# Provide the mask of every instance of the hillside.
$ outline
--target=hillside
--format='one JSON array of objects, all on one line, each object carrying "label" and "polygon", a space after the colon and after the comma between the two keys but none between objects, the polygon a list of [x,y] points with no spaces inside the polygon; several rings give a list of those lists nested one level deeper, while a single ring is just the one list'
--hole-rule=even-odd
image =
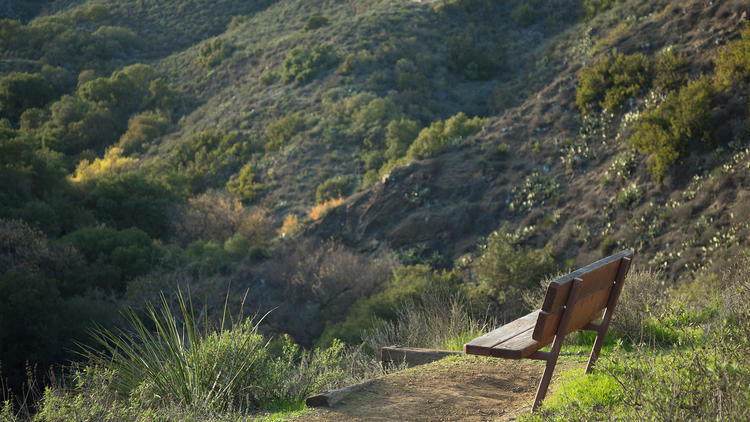
[{"label": "hillside", "polygon": [[[29,377],[47,384],[46,368],[79,359],[80,343],[90,353],[107,353],[107,341],[92,347],[91,328],[129,334],[135,317],[150,320],[149,303],[178,309],[187,297],[191,311],[177,320],[198,319],[205,334],[231,326],[232,335],[269,339],[257,358],[280,371],[306,371],[308,358],[344,362],[389,342],[432,342],[414,346],[453,347],[495,322],[520,316],[544,278],[628,247],[636,252],[638,268],[659,271],[659,293],[695,310],[688,293],[702,282],[706,298],[723,289],[724,268],[742,260],[750,238],[750,28],[744,1],[551,0],[369,0],[350,2],[323,0],[219,0],[100,0],[8,2],[0,3],[0,378],[8,390],[19,390]],[[304,392],[291,387],[276,398],[255,392],[228,408],[263,408],[297,403]],[[436,336],[405,323],[446,324],[446,332]],[[308,385],[331,386],[345,381],[321,377]],[[452,309],[450,322],[434,316],[433,309]],[[372,375],[363,363],[348,379]],[[302,367],[274,367],[281,356]],[[242,321],[253,314],[258,325],[249,331]],[[94,373],[87,383],[105,382]]]}]

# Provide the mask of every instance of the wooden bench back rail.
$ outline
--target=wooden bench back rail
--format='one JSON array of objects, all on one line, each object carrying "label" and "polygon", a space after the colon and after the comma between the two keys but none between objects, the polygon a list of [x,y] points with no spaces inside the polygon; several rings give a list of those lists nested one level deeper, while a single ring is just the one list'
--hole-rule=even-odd
[{"label": "wooden bench back rail", "polygon": [[632,251],[626,250],[596,262],[555,280],[550,283],[532,337],[536,340],[549,344],[557,332],[574,279],[578,278],[582,280],[573,309],[573,314],[565,334],[581,329],[589,322],[602,316],[604,308],[606,308],[621,266],[622,258],[632,258]]},{"label": "wooden bench back rail", "polygon": [[[589,265],[551,282],[547,290],[543,305],[540,309],[477,338],[464,345],[464,353],[515,359],[527,358],[544,360],[548,363],[538,389],[533,408],[538,408],[544,398],[561,349],[564,337],[569,333],[579,329],[596,331],[597,335],[586,370],[586,374],[591,371],[598,356],[633,256],[632,250],[625,250]],[[539,349],[552,343],[550,351],[544,352]],[[598,318],[602,318],[601,322],[594,323]]]}]

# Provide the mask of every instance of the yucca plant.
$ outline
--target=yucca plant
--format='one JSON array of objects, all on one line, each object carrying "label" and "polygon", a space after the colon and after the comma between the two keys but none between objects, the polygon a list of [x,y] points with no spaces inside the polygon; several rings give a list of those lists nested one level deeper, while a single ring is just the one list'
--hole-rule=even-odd
[{"label": "yucca plant", "polygon": [[91,348],[85,348],[86,352],[94,353],[105,360],[115,371],[115,385],[121,394],[130,395],[136,392],[145,403],[160,404],[168,403],[186,407],[218,411],[229,408],[258,407],[256,392],[262,387],[266,363],[268,362],[268,343],[258,331],[259,322],[249,318],[224,331],[224,317],[218,330],[211,330],[206,318],[201,324],[196,319],[191,302],[184,299],[182,293],[178,291],[179,318],[172,311],[165,297],[161,296],[161,306],[158,310],[150,304],[146,310],[147,317],[145,321],[130,308],[123,313],[130,330],[117,329],[115,333],[100,326],[92,332],[93,338],[104,350],[98,352]]}]

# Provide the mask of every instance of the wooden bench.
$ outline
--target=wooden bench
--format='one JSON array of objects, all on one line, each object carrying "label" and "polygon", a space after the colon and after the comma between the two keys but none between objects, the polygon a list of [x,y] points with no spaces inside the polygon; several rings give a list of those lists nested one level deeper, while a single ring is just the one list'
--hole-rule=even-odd
[{"label": "wooden bench", "polygon": [[[557,361],[564,337],[571,332],[579,329],[597,331],[597,336],[585,372],[590,373],[598,356],[633,256],[632,250],[625,250],[596,262],[555,280],[549,284],[542,308],[464,344],[464,353],[512,359],[520,359],[527,358],[547,361],[543,376],[539,384],[533,406],[534,411],[540,406],[545,396]],[[551,351],[539,351],[544,347],[552,343]],[[601,318],[601,322],[593,322]]]}]

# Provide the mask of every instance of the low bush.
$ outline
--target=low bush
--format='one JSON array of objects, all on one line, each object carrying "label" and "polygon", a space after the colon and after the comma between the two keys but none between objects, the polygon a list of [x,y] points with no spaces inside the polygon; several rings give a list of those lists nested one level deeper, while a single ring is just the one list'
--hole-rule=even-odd
[{"label": "low bush", "polygon": [[138,158],[124,157],[122,148],[112,147],[107,150],[103,157],[94,159],[92,162],[87,159],[82,160],[77,166],[70,180],[74,182],[90,182],[104,176],[110,176],[127,172],[135,169],[138,163]]},{"label": "low bush", "polygon": [[594,65],[582,68],[578,75],[578,88],[576,92],[576,103],[584,115],[592,112],[599,108],[609,111],[615,111],[619,109],[626,99],[637,96],[641,91],[651,85],[650,62],[644,55],[637,53],[630,55],[616,54],[612,53],[601,56]]},{"label": "low bush", "polygon": [[[110,386],[126,397],[138,398],[140,406],[146,409],[174,406],[202,411],[221,412],[233,409],[245,410],[277,407],[285,404],[298,403],[307,395],[332,385],[343,376],[343,345],[337,341],[325,350],[303,351],[287,337],[280,340],[277,350],[258,332],[258,323],[250,319],[240,320],[225,330],[223,320],[217,329],[211,329],[206,321],[197,320],[191,304],[178,294],[179,311],[175,315],[163,295],[161,308],[147,307],[147,320],[143,319],[133,311],[127,311],[124,315],[129,326],[129,331],[112,332],[101,328],[94,332],[93,337],[104,352],[87,349],[111,373],[112,379]],[[49,405],[43,401],[42,415]]]},{"label": "low bush", "polygon": [[169,154],[162,158],[158,158],[151,164],[149,170],[158,175],[166,178],[171,177],[174,185],[186,183],[185,189],[192,193],[202,192],[209,188],[223,188],[231,175],[249,161],[251,153],[257,150],[258,146],[252,143],[238,132],[227,132],[212,130],[206,130],[178,141]]},{"label": "low bush", "polygon": [[449,64],[455,72],[461,73],[467,78],[473,80],[482,80],[489,79],[499,71],[503,63],[503,56],[501,53],[499,44],[493,42],[495,39],[490,39],[482,38],[477,34],[473,25],[469,25],[463,32],[447,39],[447,52]]},{"label": "low bush", "polygon": [[635,183],[631,183],[618,191],[614,199],[614,203],[619,206],[625,208],[632,208],[638,205],[641,201],[643,197],[643,190]]},{"label": "low bush", "polygon": [[178,207],[172,216],[172,222],[176,240],[184,245],[198,239],[213,240],[224,242],[236,233],[240,234],[255,246],[259,246],[270,239],[272,231],[271,222],[267,210],[262,208],[244,207],[237,198],[225,192],[209,191],[189,199],[186,203]]},{"label": "low bush", "polygon": [[296,114],[291,114],[272,122],[265,128],[265,134],[268,139],[268,141],[265,146],[266,151],[276,151],[288,143],[288,141],[304,127],[304,121]]},{"label": "low bush", "polygon": [[689,74],[688,71],[689,62],[684,54],[675,52],[674,49],[668,49],[658,55],[654,64],[654,79],[653,83],[655,87],[665,92],[674,90],[679,88],[687,83]]},{"label": "low bush", "polygon": [[727,90],[731,88],[736,84],[742,83],[746,84],[750,82],[750,25],[749,23],[741,33],[741,39],[731,43],[725,48],[720,51],[719,55],[714,62],[716,71],[716,81],[718,86],[722,89]]},{"label": "low bush", "polygon": [[[405,303],[414,306],[420,306],[422,298],[426,298],[433,294],[442,297],[448,297],[459,290],[457,276],[453,273],[439,273],[424,265],[416,265],[405,267],[400,267],[394,270],[390,279],[382,286],[380,291],[368,297],[363,297],[351,307],[343,321],[335,322],[328,325],[318,341],[319,344],[328,344],[335,338],[339,338],[348,344],[358,344],[364,340],[364,330],[372,328],[377,319],[384,321],[396,321],[399,316],[399,311]],[[372,331],[373,338],[380,337]],[[378,341],[373,340],[375,346]]]},{"label": "low bush", "polygon": [[434,122],[428,127],[421,130],[409,148],[406,153],[407,159],[416,160],[428,158],[438,154],[451,146],[456,145],[465,138],[479,131],[484,123],[484,119],[479,117],[469,118],[463,111],[444,121],[438,121]]},{"label": "low bush", "polygon": [[500,303],[519,302],[518,299],[524,290],[531,288],[550,274],[557,270],[557,266],[551,246],[538,249],[531,248],[520,245],[514,234],[510,232],[506,225],[488,235],[486,242],[479,247],[479,256],[471,263],[471,270],[480,291],[488,295]]},{"label": "low bush", "polygon": [[316,203],[321,204],[336,198],[341,198],[349,194],[353,186],[353,181],[350,177],[340,176],[336,176],[326,180],[317,187],[316,192]]},{"label": "low bush", "polygon": [[327,17],[320,15],[314,15],[309,17],[305,24],[303,28],[305,31],[309,31],[321,28],[329,25],[330,23]]},{"label": "low bush", "polygon": [[671,94],[656,108],[643,114],[630,140],[631,144],[642,153],[648,154],[647,165],[655,179],[661,179],[671,167],[681,156],[691,141],[699,140],[705,144],[711,145],[713,141],[709,125],[709,118],[713,101],[716,94],[711,80],[706,77],[701,77],[685,86],[676,93]]},{"label": "low bush", "polygon": [[246,203],[250,203],[254,201],[258,193],[263,187],[263,185],[255,182],[254,166],[250,163],[246,163],[235,176],[231,177],[226,186],[229,191]]},{"label": "low bush", "polygon": [[285,82],[294,81],[301,83],[307,82],[316,77],[318,73],[335,65],[340,60],[334,49],[333,45],[327,44],[326,45],[318,46],[306,50],[298,47],[291,50],[288,54],[283,66],[282,77]]},{"label": "low bush", "polygon": [[587,19],[591,19],[601,12],[605,11],[611,7],[615,4],[621,2],[621,0],[584,0],[583,5],[584,17]]},{"label": "low bush", "polygon": [[535,7],[525,1],[512,11],[512,16],[520,26],[525,27],[530,25],[536,22],[537,17]]},{"label": "low bush", "polygon": [[196,60],[199,65],[209,68],[214,67],[230,56],[235,49],[235,46],[229,42],[219,38],[215,38],[211,40],[203,42],[199,47],[198,55]]},{"label": "low bush", "polygon": [[160,256],[160,251],[145,232],[134,227],[118,231],[118,230],[102,227],[80,229],[61,238],[61,242],[74,246],[85,258],[88,264],[79,276],[81,285],[75,287],[82,292],[89,288],[97,288],[103,291],[120,294],[124,293],[128,281],[149,271],[156,262]]},{"label": "low bush", "polygon": [[166,133],[170,125],[170,121],[163,113],[159,112],[148,111],[137,115],[129,120],[126,132],[121,136],[117,145],[121,148],[125,154],[138,153],[142,152],[153,142]]}]

